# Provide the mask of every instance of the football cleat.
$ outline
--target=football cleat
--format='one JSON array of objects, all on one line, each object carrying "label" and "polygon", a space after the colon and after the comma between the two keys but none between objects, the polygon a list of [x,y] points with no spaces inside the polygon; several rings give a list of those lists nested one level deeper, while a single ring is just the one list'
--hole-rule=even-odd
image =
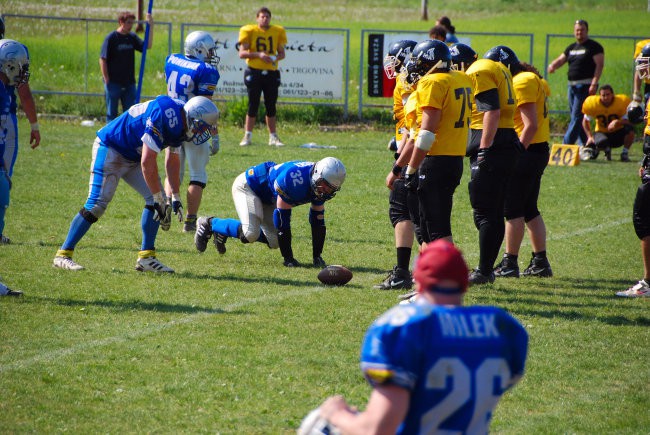
[{"label": "football cleat", "polygon": [[183,231],[185,233],[193,233],[196,231],[197,225],[197,219],[195,218],[186,218],[185,222],[184,220]]},{"label": "football cleat", "polygon": [[638,283],[624,291],[617,292],[615,296],[631,298],[642,297],[650,297],[650,287],[647,281],[645,279],[638,282]]},{"label": "football cleat", "polygon": [[533,256],[529,265],[522,273],[523,276],[550,277],[554,276],[549,262],[546,257],[535,257],[533,253]]},{"label": "football cleat", "polygon": [[327,267],[327,265],[323,258],[320,256],[318,256],[313,258],[313,264],[314,266],[322,268]]},{"label": "football cleat", "polygon": [[84,267],[74,261],[71,257],[65,256],[55,256],[53,263],[53,267],[59,268],[67,270],[77,271],[85,269]]},{"label": "football cleat", "polygon": [[194,239],[196,248],[199,252],[205,252],[208,242],[212,235],[212,230],[211,221],[212,217],[200,217],[197,221],[197,226]]},{"label": "football cleat", "polygon": [[627,152],[622,152],[620,156],[620,161],[623,162],[630,162],[629,153]]},{"label": "football cleat", "polygon": [[240,140],[239,146],[247,146],[251,145],[251,136],[247,135],[245,135],[241,141]]},{"label": "football cleat", "polygon": [[218,253],[222,255],[226,253],[226,247],[225,245],[228,238],[227,236],[217,233],[215,233],[215,236],[213,241]]},{"label": "football cleat", "polygon": [[174,273],[174,270],[166,266],[156,259],[156,257],[150,256],[151,257],[138,258],[135,268],[138,271],[143,272],[166,273]]},{"label": "football cleat", "polygon": [[271,146],[281,147],[285,145],[280,139],[277,135],[274,134],[269,136],[269,140],[268,144]]},{"label": "football cleat", "polygon": [[7,244],[11,244],[11,240],[7,237],[3,235],[0,235],[0,245]]},{"label": "football cleat", "polygon": [[408,270],[395,266],[388,274],[384,281],[379,284],[373,286],[373,288],[383,290],[389,290],[412,289],[412,278],[411,274]]},{"label": "football cleat", "polygon": [[0,283],[0,296],[14,296],[14,297],[23,295],[23,292],[18,290],[13,290],[11,289],[1,282]]},{"label": "football cleat", "polygon": [[606,147],[604,151],[605,157],[607,161],[611,161],[612,160],[611,153],[611,149],[610,147]]},{"label": "football cleat", "polygon": [[479,269],[474,269],[469,275],[469,286],[475,285],[493,283],[495,279],[495,274],[491,271],[488,275],[482,273]]},{"label": "football cleat", "polygon": [[517,262],[505,254],[502,260],[495,268],[494,273],[495,277],[510,278],[519,278],[520,274],[519,268]]},{"label": "football cleat", "polygon": [[283,265],[286,267],[300,267],[300,263],[294,258],[285,258],[283,261]]}]

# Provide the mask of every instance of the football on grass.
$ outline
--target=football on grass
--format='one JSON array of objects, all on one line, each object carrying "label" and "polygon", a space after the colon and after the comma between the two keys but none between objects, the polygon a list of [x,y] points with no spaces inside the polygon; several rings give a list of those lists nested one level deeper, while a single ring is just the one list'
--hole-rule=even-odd
[{"label": "football on grass", "polygon": [[353,276],[351,271],[345,267],[340,265],[331,265],[322,269],[318,274],[318,278],[323,284],[330,285],[344,285],[350,281]]}]

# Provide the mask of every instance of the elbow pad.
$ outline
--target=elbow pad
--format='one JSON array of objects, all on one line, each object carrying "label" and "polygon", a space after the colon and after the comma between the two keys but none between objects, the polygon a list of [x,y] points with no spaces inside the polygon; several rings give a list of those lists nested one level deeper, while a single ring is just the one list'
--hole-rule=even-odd
[{"label": "elbow pad", "polygon": [[431,148],[436,137],[434,133],[428,130],[420,129],[415,144],[417,148],[428,152]]},{"label": "elbow pad", "polygon": [[282,232],[290,229],[290,225],[292,209],[281,209],[275,208],[273,215],[273,220],[275,228]]}]

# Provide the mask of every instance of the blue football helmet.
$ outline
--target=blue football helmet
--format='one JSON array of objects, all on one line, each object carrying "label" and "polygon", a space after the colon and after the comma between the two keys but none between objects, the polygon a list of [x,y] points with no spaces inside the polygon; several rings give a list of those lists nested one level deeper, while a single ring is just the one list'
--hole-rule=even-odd
[{"label": "blue football helmet", "polygon": [[10,85],[17,86],[28,82],[30,74],[29,71],[29,59],[27,51],[23,45],[15,40],[7,39],[0,39],[0,72],[4,73],[7,77]]},{"label": "blue football helmet", "polygon": [[387,78],[392,79],[396,78],[405,62],[409,57],[413,49],[418,44],[414,41],[410,40],[401,40],[392,44],[388,52],[384,58],[383,63],[384,70]]},{"label": "blue football helmet", "polygon": [[333,198],[340,189],[346,177],[346,170],[342,162],[338,159],[331,157],[327,157],[315,163],[312,172],[310,182],[312,190],[316,198],[320,200],[325,201]]},{"label": "blue football helmet", "polygon": [[477,54],[470,46],[463,43],[455,43],[449,47],[451,55],[452,69],[459,71],[466,71],[469,66],[475,61],[477,60],[478,56]]},{"label": "blue football helmet", "polygon": [[522,70],[521,65],[519,60],[513,50],[506,46],[499,45],[492,48],[485,53],[484,58],[492,60],[496,62],[500,62],[507,67],[513,75]]},{"label": "blue football helmet", "polygon": [[638,124],[644,121],[644,111],[642,105],[638,102],[633,101],[628,105],[627,110],[627,119],[633,124]]},{"label": "blue football helmet", "polygon": [[419,79],[427,74],[436,71],[446,72],[450,70],[451,66],[451,56],[449,48],[444,42],[436,40],[427,40],[417,44],[405,66],[407,75],[406,82],[412,85],[416,84]]}]

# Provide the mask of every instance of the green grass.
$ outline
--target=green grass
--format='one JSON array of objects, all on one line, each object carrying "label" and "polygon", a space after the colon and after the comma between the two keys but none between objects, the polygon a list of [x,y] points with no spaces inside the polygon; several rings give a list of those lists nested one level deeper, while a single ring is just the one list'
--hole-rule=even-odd
[{"label": "green grass", "polygon": [[[229,191],[233,178],[247,166],[263,160],[318,159],[331,154],[343,159],[349,174],[341,193],[327,205],[328,237],[323,255],[327,262],[348,265],[355,275],[345,288],[326,288],[316,281],[316,268],[284,269],[278,252],[261,245],[243,245],[230,239],[226,256],[219,256],[211,245],[205,254],[196,253],[191,235],[181,233],[179,223],[156,240],[159,258],[178,272],[173,276],[146,276],[133,270],[140,242],[139,217],[143,203],[136,193],[122,183],[105,216],[93,226],[76,250],[75,259],[88,269],[78,273],[52,269],[51,262],[68,229],[70,220],[85,201],[94,129],[44,119],[42,123],[43,146],[33,151],[24,145],[19,156],[5,232],[15,243],[0,248],[0,270],[6,283],[25,292],[23,299],[0,299],[0,425],[4,432],[129,432],[294,433],[303,416],[330,394],[344,393],[354,405],[364,406],[369,390],[358,369],[358,352],[364,331],[374,318],[397,302],[397,293],[371,289],[394,264],[392,232],[387,215],[387,190],[382,184],[392,162],[384,146],[389,133],[366,129],[326,132],[300,125],[280,125],[281,136],[289,144],[281,150],[264,145],[266,135],[256,130],[253,147],[237,147],[241,131],[233,126],[222,126],[222,151],[209,165],[210,179],[201,212],[236,217]],[[503,433],[646,433],[648,426],[650,326],[649,300],[621,300],[613,295],[643,276],[639,248],[631,223],[631,207],[638,181],[635,165],[600,160],[569,168],[548,167],[540,202],[548,228],[548,250],[555,278],[507,280],[471,289],[466,303],[501,305],[523,322],[531,336],[526,378],[500,403],[491,429]],[[467,169],[456,194],[453,217],[454,237],[472,267],[477,264],[479,247],[467,197]],[[306,207],[293,212],[295,257],[305,262],[312,256]],[[339,147],[335,150],[307,150],[296,145],[310,141]],[[519,266],[526,266],[530,248],[525,240]],[[21,121],[21,141],[27,144],[28,123]],[[640,160],[640,145],[636,143],[631,153],[632,161]]]}]

